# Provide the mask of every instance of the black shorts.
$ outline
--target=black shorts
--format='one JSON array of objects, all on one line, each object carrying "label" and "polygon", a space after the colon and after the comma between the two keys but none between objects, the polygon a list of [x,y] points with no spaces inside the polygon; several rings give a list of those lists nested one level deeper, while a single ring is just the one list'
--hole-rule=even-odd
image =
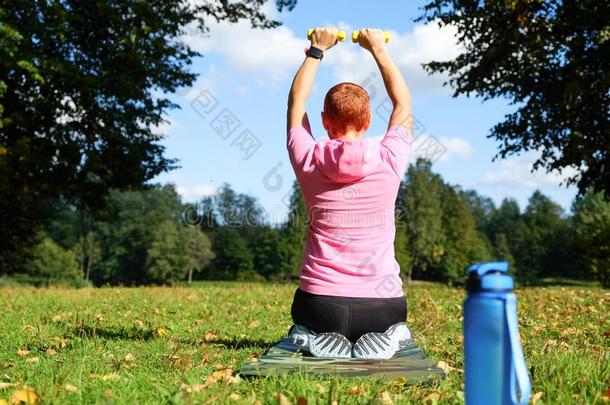
[{"label": "black shorts", "polygon": [[297,289],[294,296],[291,311],[293,322],[306,327],[316,333],[329,332],[339,333],[347,337],[350,341],[354,342],[362,335],[369,332],[384,332],[393,324],[406,321],[407,313],[407,303],[405,297],[391,298],[362,298],[340,297],[313,294]]}]

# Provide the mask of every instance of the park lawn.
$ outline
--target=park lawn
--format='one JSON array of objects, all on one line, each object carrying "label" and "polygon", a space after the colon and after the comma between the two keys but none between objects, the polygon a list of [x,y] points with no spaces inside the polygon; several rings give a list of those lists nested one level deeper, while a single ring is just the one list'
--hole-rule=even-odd
[{"label": "park lawn", "polygon": [[[92,288],[85,289],[8,287],[0,289],[0,403],[31,387],[44,403],[66,404],[75,403],[248,403],[306,403],[331,403],[334,398],[340,403],[462,403],[463,399],[461,311],[464,291],[430,283],[407,286],[405,291],[409,299],[409,319],[416,341],[433,361],[441,363],[449,371],[446,381],[406,387],[401,381],[391,383],[365,379],[310,377],[302,374],[247,380],[235,373],[244,361],[262,354],[285,334],[290,325],[290,304],[295,285],[220,282],[198,283],[194,287]],[[610,292],[595,288],[565,287],[526,288],[518,291],[521,334],[538,404],[607,403],[610,399]]]}]

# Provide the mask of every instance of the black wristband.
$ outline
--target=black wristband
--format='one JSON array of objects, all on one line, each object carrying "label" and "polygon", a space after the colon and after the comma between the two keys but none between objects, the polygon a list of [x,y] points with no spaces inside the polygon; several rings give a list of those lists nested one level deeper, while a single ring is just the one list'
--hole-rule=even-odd
[{"label": "black wristband", "polygon": [[322,60],[323,56],[323,51],[316,47],[312,46],[307,50],[306,55],[308,56],[317,59]]}]

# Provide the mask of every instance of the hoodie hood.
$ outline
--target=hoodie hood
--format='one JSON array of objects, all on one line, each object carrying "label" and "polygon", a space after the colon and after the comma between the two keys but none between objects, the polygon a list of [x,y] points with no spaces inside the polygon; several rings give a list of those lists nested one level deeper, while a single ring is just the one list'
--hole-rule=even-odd
[{"label": "hoodie hood", "polygon": [[348,183],[356,181],[374,172],[378,167],[380,163],[380,149],[379,142],[375,142],[370,139],[363,138],[358,140],[343,140],[337,139],[333,140],[329,139],[322,140],[317,143],[314,150],[314,156],[315,166],[320,169],[327,178],[339,183]]}]

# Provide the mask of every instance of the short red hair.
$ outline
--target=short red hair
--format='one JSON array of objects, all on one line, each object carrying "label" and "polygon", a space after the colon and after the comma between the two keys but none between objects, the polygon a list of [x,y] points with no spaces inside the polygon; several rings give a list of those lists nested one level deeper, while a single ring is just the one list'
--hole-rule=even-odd
[{"label": "short red hair", "polygon": [[370,112],[370,99],[368,93],[360,86],[353,83],[345,82],[334,86],[327,92],[324,102],[324,112],[333,133],[338,134],[342,134],[350,130],[359,131],[365,130],[369,124]]}]

